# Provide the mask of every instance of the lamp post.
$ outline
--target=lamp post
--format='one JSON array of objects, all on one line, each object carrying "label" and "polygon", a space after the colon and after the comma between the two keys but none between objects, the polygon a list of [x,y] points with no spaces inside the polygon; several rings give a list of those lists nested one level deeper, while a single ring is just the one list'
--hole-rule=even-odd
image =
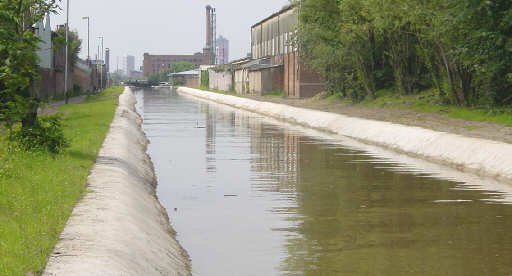
[{"label": "lamp post", "polygon": [[[103,62],[101,62],[100,65],[100,89],[103,89]],[[103,54],[103,43],[104,37],[102,36],[97,37],[100,39],[101,39],[101,46],[100,61],[102,61],[104,57]]]},{"label": "lamp post", "polygon": [[87,61],[89,65],[90,61],[90,20],[89,16],[85,16],[87,17],[82,17],[83,20],[87,20],[88,27],[88,31],[87,46],[88,52]]},{"label": "lamp post", "polygon": [[[105,56],[105,80],[106,78],[105,88],[108,88],[109,86],[109,75],[110,61],[110,48],[105,48],[105,53],[108,53],[109,55],[107,56]],[[107,60],[108,57],[108,62]]]},{"label": "lamp post", "polygon": [[66,43],[65,54],[65,65],[64,88],[65,100],[65,104],[68,104],[68,59],[69,39],[69,34],[68,36],[69,28],[69,0],[67,0],[66,19],[65,39]]}]

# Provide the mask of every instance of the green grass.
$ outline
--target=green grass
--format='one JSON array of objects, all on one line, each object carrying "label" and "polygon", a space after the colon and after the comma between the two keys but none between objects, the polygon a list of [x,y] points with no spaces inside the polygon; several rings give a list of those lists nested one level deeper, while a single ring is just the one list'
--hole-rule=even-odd
[{"label": "green grass", "polygon": [[286,98],[287,96],[284,91],[272,91],[270,92],[265,94],[262,96],[277,97]]},{"label": "green grass", "polygon": [[64,153],[56,156],[41,152],[8,152],[5,132],[0,132],[0,275],[24,275],[29,272],[37,274],[42,272],[58,238],[75,205],[86,192],[86,179],[91,169],[111,123],[117,104],[117,95],[122,92],[123,87],[113,87],[97,95],[89,97],[87,103],[74,105],[64,105],[60,109],[64,119],[66,137],[70,139],[71,145]]},{"label": "green grass", "polygon": [[[368,98],[361,102],[362,105],[387,108],[410,110],[421,112],[439,113],[452,118],[456,118],[473,121],[489,122],[512,126],[512,108],[497,108],[492,110],[488,110],[483,108],[477,108],[461,107],[457,106],[440,104],[437,99],[439,98],[434,89],[423,91],[420,94],[403,96],[395,92],[391,89],[384,89],[376,92],[376,98],[372,99]],[[339,94],[334,94],[322,100],[332,103],[349,103],[350,101],[344,98]]]}]

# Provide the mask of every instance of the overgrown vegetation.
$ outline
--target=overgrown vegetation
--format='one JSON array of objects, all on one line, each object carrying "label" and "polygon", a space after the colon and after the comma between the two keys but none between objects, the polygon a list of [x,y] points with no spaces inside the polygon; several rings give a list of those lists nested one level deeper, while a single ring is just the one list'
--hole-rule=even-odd
[{"label": "overgrown vegetation", "polygon": [[203,70],[201,71],[200,82],[201,82],[200,85],[201,88],[208,89],[209,87],[209,71],[207,70]]},{"label": "overgrown vegetation", "polygon": [[[39,274],[43,270],[56,242],[76,203],[86,193],[86,181],[111,122],[117,103],[117,97],[122,91],[123,87],[113,87],[97,95],[89,96],[85,104],[65,105],[60,108],[62,119],[64,137],[71,143],[61,154],[56,155],[46,151],[26,151],[8,146],[8,133],[0,131],[0,275],[25,275],[29,273]],[[43,121],[51,120],[52,117],[40,116]]]},{"label": "overgrown vegetation", "polygon": [[169,77],[168,75],[172,73],[178,73],[195,69],[196,67],[193,63],[187,62],[175,62],[171,64],[170,68],[167,69],[159,73],[152,74],[148,76],[148,81],[151,82],[167,82],[169,81]]},{"label": "overgrown vegetation", "polygon": [[[81,50],[82,42],[76,29],[75,31],[68,31],[68,55],[69,65],[72,71],[79,59],[79,54]],[[66,45],[65,40],[65,36],[66,28],[59,28],[56,32],[56,36],[53,37],[54,49],[65,49]]]},{"label": "overgrown vegetation", "polygon": [[443,0],[421,1],[417,0],[395,1],[361,0],[295,0],[295,4],[300,6],[297,42],[304,61],[326,77],[329,94],[339,93],[355,102],[376,98],[379,90],[386,89],[403,96],[416,95],[422,91],[430,90],[435,92],[435,105],[479,106],[487,108],[512,105],[512,1],[506,0],[487,1],[479,0]]},{"label": "overgrown vegetation", "polygon": [[271,91],[263,95],[264,96],[277,97],[286,98],[287,96],[285,92],[280,90],[274,90],[272,91]]},{"label": "overgrown vegetation", "polygon": [[62,117],[58,114],[55,115],[45,116],[37,118],[33,126],[24,128],[20,127],[10,131],[9,134],[9,145],[10,149],[15,151],[18,150],[30,151],[39,150],[44,152],[48,152],[52,154],[56,154],[60,153],[69,146],[69,141],[64,136],[62,121]]},{"label": "overgrown vegetation", "polygon": [[56,0],[28,0],[22,1],[2,0],[0,3],[0,120],[10,126],[20,121],[23,128],[30,128],[36,123],[37,113],[37,109],[40,103],[40,100],[34,89],[34,83],[39,77],[38,57],[36,54],[39,40],[35,34],[32,26],[37,22],[42,19],[45,14],[55,12],[57,8]]}]

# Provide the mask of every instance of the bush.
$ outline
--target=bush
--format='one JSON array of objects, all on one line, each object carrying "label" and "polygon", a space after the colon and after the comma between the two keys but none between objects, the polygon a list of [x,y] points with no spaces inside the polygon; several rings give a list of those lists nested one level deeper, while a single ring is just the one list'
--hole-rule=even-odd
[{"label": "bush", "polygon": [[50,116],[42,116],[38,117],[35,123],[32,127],[19,128],[11,131],[9,137],[9,141],[14,145],[19,147],[23,150],[32,151],[40,150],[49,152],[53,154],[57,154],[61,152],[66,148],[69,147],[69,142],[65,137],[63,132],[62,119],[61,115],[52,115]]}]

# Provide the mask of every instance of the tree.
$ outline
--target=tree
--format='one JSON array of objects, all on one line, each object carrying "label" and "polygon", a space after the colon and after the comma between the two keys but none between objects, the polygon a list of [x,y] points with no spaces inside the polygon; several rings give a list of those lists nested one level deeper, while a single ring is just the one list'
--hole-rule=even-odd
[{"label": "tree", "polygon": [[375,96],[376,91],[383,88],[393,88],[403,94],[414,94],[426,89],[438,90],[438,102],[469,106],[478,105],[491,106],[512,105],[512,1],[508,0],[489,1],[485,0],[401,0],[384,1],[380,0],[296,0],[292,1],[300,9],[297,41],[302,60],[324,74],[331,92],[340,92],[356,101]]},{"label": "tree", "polygon": [[0,0],[0,120],[5,122],[10,126],[17,122],[22,122],[22,127],[26,128],[34,125],[37,117],[37,111],[40,101],[34,91],[34,83],[39,77],[38,57],[36,51],[39,40],[34,33],[32,26],[38,21],[42,19],[45,14],[55,12],[57,7],[56,0]]},{"label": "tree", "polygon": [[[74,31],[68,31],[68,58],[69,64],[71,68],[75,67],[75,66],[79,59],[79,54],[81,50],[82,41],[79,37],[78,33],[75,29]],[[59,28],[56,33],[58,35],[54,39],[55,48],[60,49],[64,48],[66,44],[65,41],[65,36],[66,28]]]},{"label": "tree", "polygon": [[155,73],[148,76],[148,81],[151,82],[167,82],[169,79],[168,75],[172,73],[177,73],[192,70],[196,68],[196,67],[197,66],[192,63],[188,62],[175,62],[171,64],[170,68],[167,69],[159,73]]}]

